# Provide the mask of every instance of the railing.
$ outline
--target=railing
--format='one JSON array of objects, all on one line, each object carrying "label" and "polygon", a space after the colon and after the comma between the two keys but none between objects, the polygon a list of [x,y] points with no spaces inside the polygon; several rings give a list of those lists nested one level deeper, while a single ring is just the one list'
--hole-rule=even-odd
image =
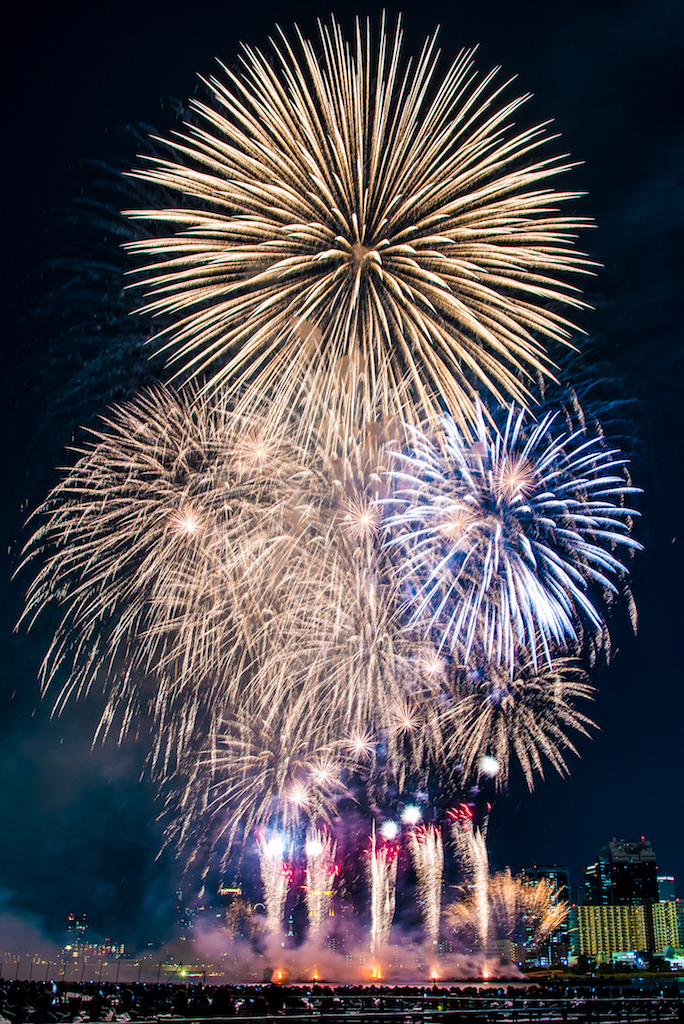
[{"label": "railing", "polygon": [[[669,1022],[684,1022],[684,1000],[680,997],[643,997],[609,999],[587,998],[552,998],[518,999],[447,996],[440,999],[366,999],[367,1005],[359,1006],[359,999],[309,999],[307,1007],[286,1005],[266,1015],[260,1007],[238,1000],[234,1015],[224,1017],[165,1014],[133,1018],[136,1024],[226,1024],[235,1024],[236,1017],[272,1024],[279,1019],[306,1022],[323,1020],[328,1024],[367,1024],[371,1021],[381,1024],[505,1024],[657,1024]],[[118,1014],[116,1018],[119,1023],[129,1020],[128,1015]]]}]

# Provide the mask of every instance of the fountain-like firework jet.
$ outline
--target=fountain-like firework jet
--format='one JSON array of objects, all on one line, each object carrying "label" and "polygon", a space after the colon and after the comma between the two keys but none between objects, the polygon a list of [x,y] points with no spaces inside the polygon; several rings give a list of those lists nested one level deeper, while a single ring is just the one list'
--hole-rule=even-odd
[{"label": "fountain-like firework jet", "polygon": [[314,942],[318,942],[330,910],[335,877],[337,870],[335,863],[336,845],[330,836],[322,830],[311,828],[307,831],[305,848],[306,858],[306,900],[309,922],[309,939]]},{"label": "fountain-like firework jet", "polygon": [[491,804],[487,802],[482,805],[478,814],[478,824],[476,825],[474,818],[474,807],[467,803],[462,803],[449,811],[448,816],[451,821],[451,836],[462,875],[465,882],[472,882],[473,874],[473,862],[471,854],[472,837],[474,832],[478,832],[483,838],[486,843],[489,815]]},{"label": "fountain-like firework jet", "polygon": [[266,927],[269,934],[273,936],[278,935],[281,931],[285,904],[291,879],[291,872],[284,860],[285,846],[282,837],[277,834],[273,834],[268,838],[260,836],[257,842],[261,875],[264,892],[264,901],[266,908]]},{"label": "fountain-like firework jet", "polygon": [[434,945],[438,942],[440,919],[442,884],[444,861],[444,849],[440,830],[431,825],[413,829],[409,834],[409,844],[418,880],[419,897],[423,915],[426,939]]},{"label": "fountain-like firework jet", "polygon": [[377,955],[387,946],[396,904],[396,888],[398,847],[379,841],[376,835],[375,823],[373,823],[369,864],[369,878],[371,893],[371,927],[370,950],[372,955]]},{"label": "fountain-like firework jet", "polygon": [[448,812],[451,820],[451,836],[459,867],[464,880],[470,878],[471,864],[468,852],[473,829],[473,810],[466,804],[462,803]]},{"label": "fountain-like firework jet", "polygon": [[487,949],[489,934],[489,864],[485,836],[478,830],[473,830],[469,843],[469,850],[472,867],[474,910],[478,944],[483,951]]}]

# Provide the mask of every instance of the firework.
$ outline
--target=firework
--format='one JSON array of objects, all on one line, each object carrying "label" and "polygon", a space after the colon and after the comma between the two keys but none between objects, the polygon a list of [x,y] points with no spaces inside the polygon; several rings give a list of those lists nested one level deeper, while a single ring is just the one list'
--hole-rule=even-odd
[{"label": "firework", "polygon": [[[63,615],[42,668],[43,688],[60,683],[54,709],[96,687],[107,696],[97,735],[119,734],[144,718],[152,721],[151,769],[167,790],[168,839],[179,847],[222,846],[222,868],[238,843],[256,835],[269,936],[279,936],[292,873],[284,849],[306,831],[308,934],[319,942],[330,903],[336,846],[329,832],[344,800],[385,808],[425,789],[431,772],[465,781],[487,777],[504,787],[516,757],[531,788],[545,761],[564,774],[571,730],[585,734],[591,721],[574,707],[592,691],[570,655],[605,642],[604,607],[625,583],[622,553],[634,548],[625,459],[567,413],[565,431],[550,414],[533,423],[528,408],[553,368],[545,346],[569,341],[574,326],[558,310],[583,306],[569,275],[591,273],[592,263],[574,248],[574,232],[586,222],[558,211],[577,194],[552,191],[548,180],[572,166],[542,149],[552,138],[544,125],[520,132],[513,120],[526,97],[505,99],[495,71],[479,80],[468,50],[441,74],[435,35],[427,40],[417,62],[402,63],[400,22],[391,39],[383,22],[375,51],[368,25],[347,45],[335,20],[320,28],[322,56],[297,32],[297,48],[280,35],[271,58],[246,46],[240,70],[207,80],[209,101],[192,103],[193,121],[133,176],[178,197],[177,208],[130,213],[159,234],[128,246],[141,261],[137,283],[148,290],[144,311],[159,318],[157,341],[185,386],[181,396],[161,387],[114,411],[46,502],[25,559],[44,558],[27,598],[26,621],[54,602]],[[550,890],[525,890],[508,874],[490,879],[485,834],[462,809],[453,828],[471,894],[450,912],[454,925],[469,923],[486,950],[492,914],[509,932],[522,913],[537,937],[559,920]],[[403,806],[428,941],[439,938],[444,851],[439,829],[421,822],[423,806]],[[399,827],[394,809],[370,842],[371,954],[387,946],[395,908]]]},{"label": "firework", "polygon": [[611,598],[627,571],[612,549],[619,547],[629,550],[641,548],[629,535],[634,512],[621,503],[634,490],[623,477],[624,458],[581,429],[553,437],[554,417],[549,415],[537,424],[529,424],[523,411],[511,407],[502,432],[487,423],[483,411],[478,406],[476,440],[466,439],[452,418],[444,416],[436,436],[417,431],[400,470],[394,471],[396,510],[387,523],[397,533],[388,543],[400,546],[404,557],[400,567],[408,593],[410,617],[465,662],[478,644],[489,659],[513,668],[518,658],[527,654],[535,665],[540,652],[550,662],[552,648],[574,646],[581,629],[598,638],[605,629],[596,598]]},{"label": "firework", "polygon": [[[379,566],[364,562],[363,552],[331,549],[324,563],[329,568],[319,590],[312,592],[313,607],[307,625],[308,639],[292,644],[282,643],[280,652],[274,652],[272,662],[284,659],[282,694],[290,690],[293,714],[309,722],[320,743],[334,744],[342,740],[349,757],[391,771],[402,787],[408,772],[419,771],[429,756],[435,756],[441,748],[434,687],[426,684],[421,675],[421,649],[427,646],[404,628],[399,613],[398,593],[391,578],[381,572]],[[380,766],[378,751],[383,752]]]},{"label": "firework", "polygon": [[110,693],[100,727],[105,735],[117,720],[122,735],[138,713],[152,712],[160,739],[154,756],[180,757],[194,734],[210,735],[225,706],[235,700],[269,636],[279,603],[292,602],[287,588],[289,556],[307,515],[298,495],[306,473],[284,436],[264,436],[260,419],[238,417],[222,401],[207,403],[188,393],[181,398],[161,387],[116,410],[53,492],[39,513],[44,520],[28,544],[26,559],[48,554],[30,587],[24,619],[30,622],[50,601],[60,604],[63,616],[41,670],[45,688],[69,665],[68,678],[54,702],[59,712],[70,696],[84,694],[95,682]]},{"label": "firework", "polygon": [[274,833],[269,836],[260,836],[258,842],[259,859],[266,911],[266,929],[270,936],[277,936],[281,933],[284,908],[291,880],[291,871],[284,861],[285,843],[280,834]]},{"label": "firework", "polygon": [[440,830],[431,825],[413,829],[409,834],[409,844],[417,876],[419,897],[423,913],[425,932],[427,940],[434,945],[438,942],[440,918],[442,881],[444,862],[444,852]]},{"label": "firework", "polygon": [[461,889],[461,898],[446,908],[446,919],[455,932],[468,932],[480,949],[486,950],[488,945],[490,921],[489,892],[490,882],[488,854],[486,844],[485,833],[469,825],[460,815],[456,820],[453,831],[457,841],[457,849],[464,858],[462,863],[464,879]]},{"label": "firework", "polygon": [[56,697],[55,710],[96,684],[109,695],[99,730],[104,736],[118,720],[120,737],[132,723],[152,712],[152,765],[159,776],[175,779],[169,799],[179,804],[172,832],[183,844],[192,817],[215,822],[227,840],[274,820],[279,805],[281,826],[301,819],[328,820],[332,805],[345,790],[343,775],[353,761],[367,760],[374,773],[382,747],[381,769],[403,781],[407,771],[418,770],[440,745],[433,700],[441,674],[435,667],[423,682],[423,665],[434,652],[431,645],[406,630],[400,615],[401,598],[382,544],[382,497],[386,495],[384,441],[374,434],[340,458],[326,459],[315,438],[305,452],[283,433],[266,433],[263,418],[239,416],[225,400],[159,389],[116,411],[46,502],[43,522],[29,544],[27,558],[41,551],[49,556],[29,589],[26,616],[28,620],[52,600],[63,606],[63,618],[42,669],[46,688],[64,667],[70,669],[67,683]]},{"label": "firework", "polygon": [[530,660],[514,667],[513,671],[489,661],[480,669],[464,670],[457,674],[453,688],[453,702],[445,712],[442,733],[450,737],[448,746],[452,756],[458,755],[465,776],[488,776],[495,779],[498,788],[506,787],[510,776],[511,760],[514,755],[522,768],[528,786],[532,791],[536,772],[542,777],[544,758],[562,775],[567,773],[566,752],[578,754],[567,733],[568,728],[586,736],[594,722],[574,707],[576,700],[592,700],[594,689],[586,682],[586,675],[575,660],[557,657],[550,665],[543,664],[536,669]]},{"label": "firework", "polygon": [[475,884],[463,888],[461,898],[446,908],[445,915],[447,921],[456,933],[476,933],[479,947],[486,949],[490,931],[498,937],[514,941],[525,941],[536,947],[566,920],[568,913],[568,903],[560,899],[552,883],[545,879],[533,882],[522,876],[513,876],[509,868],[490,876],[484,838],[475,832],[471,849]]},{"label": "firework", "polygon": [[522,878],[521,883],[519,901],[525,930],[533,946],[538,947],[545,938],[560,927],[568,917],[569,905],[567,901],[559,898],[559,894],[552,882],[542,878],[535,882],[530,882]]},{"label": "firework", "polygon": [[396,884],[398,861],[398,848],[377,838],[374,822],[371,837],[371,845],[368,865],[371,905],[371,920],[370,951],[372,956],[378,956],[388,944],[396,903]]},{"label": "firework", "polygon": [[222,868],[226,866],[234,845],[244,843],[252,832],[273,829],[289,832],[309,822],[330,824],[338,803],[344,797],[352,798],[346,783],[355,768],[355,761],[346,755],[339,740],[332,746],[319,746],[309,720],[289,714],[286,704],[269,718],[263,718],[245,709],[231,720],[218,723],[214,742],[196,751],[189,752],[167,781],[167,839],[179,850],[188,848],[190,864],[196,857],[199,833],[204,834],[214,847],[223,850]]},{"label": "firework", "polygon": [[310,828],[307,832],[305,845],[306,861],[306,899],[309,921],[308,938],[317,943],[321,937],[331,907],[336,869],[335,863],[336,845],[329,835],[317,828]]},{"label": "firework", "polygon": [[451,838],[456,855],[456,859],[464,879],[469,879],[471,864],[469,853],[470,838],[473,830],[473,812],[465,803],[449,811],[449,819]]},{"label": "firework", "polygon": [[477,928],[478,941],[481,948],[486,950],[488,943],[489,913],[488,909],[489,869],[487,849],[484,835],[478,830],[473,830],[470,837],[469,851],[472,867],[473,889],[473,906]]},{"label": "firework", "polygon": [[[374,53],[368,27],[358,26],[351,46],[334,20],[320,29],[321,59],[312,43],[296,33],[300,57],[284,36],[272,43],[273,57],[245,45],[238,73],[221,64],[221,75],[205,81],[209,102],[190,101],[196,121],[164,145],[165,156],[151,156],[134,176],[178,195],[177,209],[129,211],[132,217],[173,229],[172,234],[131,243],[130,250],[146,259],[141,275],[150,296],[144,309],[167,323],[158,336],[180,374],[213,374],[212,381],[245,390],[247,405],[270,394],[278,423],[297,408],[305,428],[320,423],[341,392],[351,396],[353,435],[363,423],[433,419],[446,404],[463,423],[472,420],[475,386],[526,405],[529,395],[522,381],[532,370],[547,372],[550,364],[540,339],[568,340],[573,327],[548,305],[583,306],[566,272],[590,273],[592,263],[573,249],[574,232],[586,222],[557,210],[577,193],[552,191],[547,180],[573,166],[546,152],[551,136],[544,125],[517,132],[513,117],[528,97],[501,98],[508,82],[497,82],[498,69],[478,79],[471,51],[465,51],[440,75],[436,34],[426,40],[417,63],[403,65],[401,24],[389,39],[383,22]],[[336,439],[351,435],[346,423]]]},{"label": "firework", "polygon": [[403,599],[384,536],[382,498],[388,486],[377,470],[377,459],[383,459],[383,448],[374,448],[374,459],[360,451],[345,460],[322,461],[325,468],[310,478],[313,487],[307,499],[310,512],[304,542],[290,556],[291,601],[284,605],[277,621],[278,641],[271,646],[253,688],[256,702],[261,701],[272,718],[286,705],[295,723],[305,721],[317,745],[336,748],[341,745],[346,756],[382,774],[389,772],[401,789],[409,773],[421,771],[441,748],[437,700],[445,671],[434,664],[430,673],[424,666],[434,660],[434,646],[406,625],[402,612]]}]

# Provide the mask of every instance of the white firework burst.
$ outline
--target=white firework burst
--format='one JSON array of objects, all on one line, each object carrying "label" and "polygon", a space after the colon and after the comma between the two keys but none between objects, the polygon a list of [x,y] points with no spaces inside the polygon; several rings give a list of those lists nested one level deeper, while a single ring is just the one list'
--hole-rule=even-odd
[{"label": "white firework burst", "polygon": [[164,145],[165,156],[153,156],[133,175],[179,195],[179,207],[129,211],[131,217],[158,224],[173,233],[131,243],[129,249],[146,260],[139,276],[149,291],[145,310],[167,322],[158,336],[180,374],[202,374],[245,392],[247,405],[269,393],[278,422],[296,410],[301,430],[321,422],[343,393],[350,397],[350,420],[338,424],[331,446],[366,423],[434,419],[445,405],[464,423],[472,419],[475,389],[482,388],[501,400],[529,401],[524,378],[551,368],[543,340],[567,341],[574,327],[556,308],[583,306],[566,274],[591,272],[591,262],[573,247],[575,233],[585,222],[558,209],[578,193],[552,190],[548,180],[573,165],[547,152],[551,136],[545,124],[519,131],[513,119],[528,96],[504,99],[497,69],[480,78],[474,68],[473,51],[465,50],[440,74],[436,34],[426,40],[417,62],[402,62],[402,25],[389,38],[383,21],[375,51],[369,26],[358,26],[350,44],[334,19],[320,27],[320,52],[297,31],[297,48],[282,35],[272,43],[272,57],[245,45],[239,72],[225,66],[207,81],[208,102],[190,101],[194,120]]}]

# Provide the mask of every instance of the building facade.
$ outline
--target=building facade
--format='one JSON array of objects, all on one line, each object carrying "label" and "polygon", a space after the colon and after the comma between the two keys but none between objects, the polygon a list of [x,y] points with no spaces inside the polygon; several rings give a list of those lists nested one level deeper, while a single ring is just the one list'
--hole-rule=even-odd
[{"label": "building facade", "polygon": [[684,943],[684,936],[680,935],[678,907],[676,900],[669,900],[656,903],[651,907],[653,921],[654,943],[654,953],[661,954],[667,951],[680,948]]},{"label": "building facade", "polygon": [[585,905],[577,908],[579,954],[599,962],[610,962],[616,954],[648,949],[646,911],[644,906],[605,906]]}]

